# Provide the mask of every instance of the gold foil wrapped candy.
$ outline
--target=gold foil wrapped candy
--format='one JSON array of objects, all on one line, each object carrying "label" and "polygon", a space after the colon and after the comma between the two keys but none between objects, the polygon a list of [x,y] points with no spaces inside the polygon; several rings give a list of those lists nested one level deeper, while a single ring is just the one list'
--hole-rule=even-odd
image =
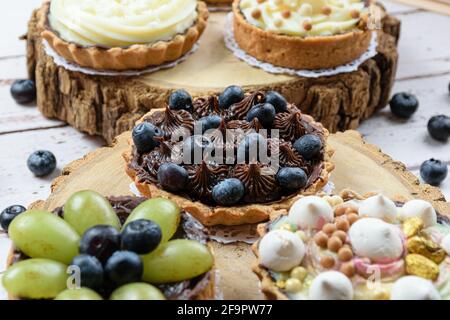
[{"label": "gold foil wrapped candy", "polygon": [[432,280],[436,280],[439,275],[439,268],[437,264],[431,260],[421,255],[417,254],[408,254],[405,259],[406,265],[406,272],[409,274],[418,276],[423,278]]},{"label": "gold foil wrapped candy", "polygon": [[418,234],[419,231],[423,228],[424,224],[422,219],[418,217],[413,217],[405,220],[403,224],[403,231],[406,237],[409,238]]},{"label": "gold foil wrapped candy", "polygon": [[444,260],[446,256],[446,252],[437,244],[431,240],[424,237],[418,236],[414,236],[407,240],[407,249],[409,253],[415,253],[423,256],[431,260],[437,264],[439,264]]}]

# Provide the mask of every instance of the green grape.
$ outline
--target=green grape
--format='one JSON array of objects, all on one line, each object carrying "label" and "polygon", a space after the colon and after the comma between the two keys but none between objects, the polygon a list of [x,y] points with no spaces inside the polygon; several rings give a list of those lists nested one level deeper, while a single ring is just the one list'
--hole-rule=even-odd
[{"label": "green grape", "polygon": [[204,273],[211,269],[213,265],[213,256],[206,246],[196,241],[183,239],[177,239],[161,244],[156,250],[149,254],[142,256],[144,267],[144,271],[142,279],[147,282],[154,283],[165,283],[181,281],[191,279]]},{"label": "green grape", "polygon": [[69,264],[73,258],[78,254],[78,249],[80,237],[74,229],[67,222],[55,215],[48,212],[38,211],[29,211],[16,217],[11,224],[9,228],[9,236],[16,247],[25,254],[32,258],[46,258]]},{"label": "green grape", "polygon": [[142,203],[134,209],[124,224],[125,225],[134,220],[143,219],[152,220],[160,226],[162,233],[162,242],[166,242],[170,240],[177,230],[180,222],[180,209],[175,202],[162,198],[153,198]]},{"label": "green grape", "polygon": [[118,230],[120,229],[120,222],[118,217],[108,200],[98,193],[90,190],[75,192],[67,201],[64,206],[64,218],[68,223],[74,227],[77,232],[81,235],[88,229],[97,225],[108,225],[112,226]]},{"label": "green grape", "polygon": [[55,297],[61,292],[66,289],[67,285],[68,274],[66,272],[67,266],[59,262],[46,259],[35,258],[37,259],[27,259],[16,263],[7,269],[3,276],[2,281],[3,285],[8,293],[20,298],[31,299],[50,299]]},{"label": "green grape", "polygon": [[131,283],[122,286],[116,289],[110,296],[110,300],[165,300],[166,298],[159,289],[149,284],[145,283]]},{"label": "green grape", "polygon": [[77,289],[67,289],[63,291],[56,296],[55,300],[103,300],[101,296],[99,294],[92,290],[88,288],[81,288]]}]

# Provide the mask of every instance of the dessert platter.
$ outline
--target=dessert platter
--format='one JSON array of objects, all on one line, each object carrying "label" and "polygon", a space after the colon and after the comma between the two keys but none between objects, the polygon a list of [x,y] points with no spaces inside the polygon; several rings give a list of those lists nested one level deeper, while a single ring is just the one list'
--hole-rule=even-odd
[{"label": "dessert platter", "polygon": [[253,270],[261,280],[261,288],[267,297],[272,299],[317,300],[437,300],[450,298],[450,218],[436,212],[429,202],[417,199],[406,201],[400,198],[394,201],[380,194],[370,194],[363,196],[349,190],[344,190],[340,196],[305,196],[294,203],[288,212],[259,227],[261,238],[253,247],[258,259]]},{"label": "dessert platter", "polygon": [[[400,31],[400,22],[377,5],[380,21],[376,31],[366,30],[365,26],[370,12],[367,1],[310,0],[297,2],[288,6],[281,1],[235,1],[232,12],[213,10],[214,6],[193,0],[175,0],[155,2],[158,6],[150,8],[141,16],[133,12],[140,9],[138,1],[136,5],[107,5],[90,0],[84,0],[81,9],[73,7],[78,1],[54,0],[33,11],[26,37],[29,76],[37,82],[37,106],[45,116],[62,120],[82,131],[104,137],[110,144],[116,135],[131,129],[136,121],[153,108],[161,108],[174,90],[185,88],[195,97],[218,94],[230,85],[236,84],[248,91],[277,90],[304,112],[312,116],[331,132],[356,128],[361,121],[386,105],[395,75],[397,62],[397,42]],[[224,32],[230,32],[232,27],[234,31],[232,36],[251,59],[257,60],[257,64],[266,63],[313,72],[310,76],[299,76],[282,73],[273,73],[240,59],[225,43]],[[314,74],[319,69],[345,66],[366,51],[372,39],[376,40],[373,54],[345,72]],[[267,52],[270,43],[279,43],[286,53],[273,51]],[[75,21],[68,12],[77,11],[76,16],[84,18]],[[252,18],[253,11],[263,13],[259,19]],[[265,14],[269,5],[275,11],[272,15]],[[105,17],[110,15],[116,18],[103,24]],[[158,26],[153,22],[157,19],[165,22]],[[231,16],[234,22],[230,27],[227,21]],[[330,52],[340,52],[328,57]]]},{"label": "dessert platter", "polygon": [[[288,299],[351,299],[431,299],[448,297],[448,243],[450,206],[438,188],[422,184],[400,163],[394,161],[375,146],[365,143],[356,131],[328,135],[324,128],[273,92],[244,93],[234,86],[217,96],[195,99],[180,91],[173,94],[165,109],[153,111],[141,119],[132,131],[119,135],[112,146],[99,149],[68,165],[53,183],[50,198],[32,204],[28,211],[15,217],[8,228],[13,245],[3,283],[11,298],[104,299]],[[177,150],[175,143],[164,136],[168,130],[180,131],[194,119],[201,123],[202,137],[216,137],[218,132],[237,123],[247,137],[253,135],[246,130],[253,129],[262,134],[263,130],[277,125],[279,118],[297,118],[277,138],[285,142],[295,140],[289,157],[280,156],[280,168],[276,175],[259,175],[256,169],[264,166],[261,158],[255,159],[248,153],[243,164],[231,163],[222,171],[208,155],[198,164],[166,162],[164,149]],[[95,237],[108,238],[111,232],[121,241],[106,261],[102,285],[83,287],[83,260],[106,260],[88,244]],[[152,248],[142,252],[138,243],[127,243],[127,224],[136,221],[151,225],[161,232]],[[110,265],[124,252],[141,258],[142,273],[129,261],[131,270],[137,269],[134,279],[121,279]],[[308,155],[297,144],[308,136],[308,151],[315,153],[312,146],[319,141],[318,161],[321,165],[323,180],[316,176],[311,183],[316,185],[309,193],[307,183],[311,179]],[[61,290],[69,275],[60,273],[68,265],[80,265],[82,290]],[[43,279],[42,290],[37,291],[24,284],[28,273],[50,268],[55,272]],[[262,179],[274,192],[268,199],[263,187],[253,187]],[[259,111],[273,106],[273,123],[267,123],[266,114]],[[178,246],[181,240],[181,248],[167,251],[172,254],[161,256],[167,246]],[[192,145],[182,143],[183,150],[190,154]],[[282,189],[288,183],[299,182],[295,188]],[[240,143],[228,145],[231,150],[239,150]],[[197,142],[188,128],[189,142]],[[285,165],[285,159],[302,159]],[[248,209],[254,205],[263,216]],[[418,295],[408,295],[412,285]],[[373,284],[372,289],[365,289],[365,282]],[[380,239],[387,240],[379,251]],[[209,144],[196,144],[202,150]],[[243,166],[247,175],[238,174]],[[291,174],[280,174],[287,167]],[[44,243],[48,252],[36,243]],[[213,141],[224,149],[227,145]],[[325,150],[334,150],[325,157]],[[241,182],[241,189],[232,183]],[[374,269],[377,281],[372,281]],[[204,125],[211,129],[203,132]]]}]

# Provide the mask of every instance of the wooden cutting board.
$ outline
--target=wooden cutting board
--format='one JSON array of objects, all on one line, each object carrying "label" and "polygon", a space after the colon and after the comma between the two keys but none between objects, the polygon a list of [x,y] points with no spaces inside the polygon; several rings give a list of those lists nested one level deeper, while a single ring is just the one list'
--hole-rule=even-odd
[{"label": "wooden cutting board", "polygon": [[[335,152],[332,159],[336,166],[332,174],[331,179],[337,190],[349,188],[361,193],[376,191],[382,192],[388,196],[402,196],[408,199],[419,198],[430,201],[440,213],[450,216],[450,203],[446,203],[444,197],[438,188],[420,184],[416,177],[406,170],[404,165],[393,160],[388,156],[382,153],[376,146],[365,143],[357,131],[346,131],[348,132],[331,135],[329,141]],[[87,189],[95,190],[107,196],[112,195],[129,195],[131,182],[124,170],[125,164],[121,154],[128,148],[129,131],[118,136],[113,146],[99,149],[68,165],[63,171],[62,175],[53,181],[52,188],[52,193],[47,200],[34,203],[32,207],[51,211],[56,207],[63,205],[68,197],[76,191]],[[256,262],[248,244],[241,243],[231,244],[226,245],[214,243],[216,262],[220,277],[219,284],[225,299],[261,299],[257,277],[251,272],[251,266]]]},{"label": "wooden cutting board", "polygon": [[199,42],[199,49],[176,67],[141,76],[125,77],[90,76],[58,67],[44,51],[40,34],[42,30],[37,26],[37,18],[42,12],[38,10],[34,12],[29,24],[27,39],[28,65],[30,76],[36,80],[38,108],[45,116],[62,120],[82,131],[102,136],[110,143],[116,135],[132,128],[136,120],[153,108],[164,107],[169,95],[175,89],[186,88],[193,96],[200,96],[219,93],[228,85],[239,85],[248,91],[261,90],[276,90],[281,92],[289,102],[294,103],[305,112],[313,116],[332,132],[356,128],[362,120],[371,116],[374,112],[387,104],[395,76],[398,56],[396,44],[400,30],[400,21],[387,14],[383,20],[383,31],[379,32],[377,55],[363,63],[356,71],[328,77],[309,78],[267,73],[261,69],[252,67],[235,57],[231,51],[226,48],[223,39],[223,33],[226,26],[226,12],[215,12],[211,13],[206,30]]}]

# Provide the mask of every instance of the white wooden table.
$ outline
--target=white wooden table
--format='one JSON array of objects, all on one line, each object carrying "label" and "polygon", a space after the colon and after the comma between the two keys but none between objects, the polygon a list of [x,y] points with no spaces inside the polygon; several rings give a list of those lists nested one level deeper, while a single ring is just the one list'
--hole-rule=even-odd
[{"label": "white wooden table", "polygon": [[[35,106],[20,106],[15,103],[9,93],[10,85],[13,80],[26,77],[25,58],[25,44],[17,39],[26,32],[27,21],[33,8],[38,7],[42,0],[17,0],[8,3],[8,14],[1,19],[0,26],[3,31],[0,47],[0,210],[11,204],[20,204],[27,205],[34,200],[47,198],[50,190],[50,183],[67,163],[104,144],[100,138],[91,137],[75,130],[61,122],[47,119],[40,115]],[[428,135],[425,124],[432,115],[442,113],[450,115],[450,97],[447,87],[450,80],[450,17],[386,1],[382,1],[390,12],[402,20],[402,32],[399,46],[400,58],[396,84],[393,91],[408,91],[417,95],[420,101],[420,108],[413,118],[405,123],[392,117],[388,108],[364,123],[359,129],[368,141],[378,145],[395,159],[403,162],[415,173],[422,162],[433,157],[450,162],[450,141],[446,144],[433,141]],[[58,162],[58,169],[49,178],[35,178],[26,168],[26,160],[29,154],[38,149],[48,149],[56,155]],[[450,200],[450,177],[441,187]]]}]

